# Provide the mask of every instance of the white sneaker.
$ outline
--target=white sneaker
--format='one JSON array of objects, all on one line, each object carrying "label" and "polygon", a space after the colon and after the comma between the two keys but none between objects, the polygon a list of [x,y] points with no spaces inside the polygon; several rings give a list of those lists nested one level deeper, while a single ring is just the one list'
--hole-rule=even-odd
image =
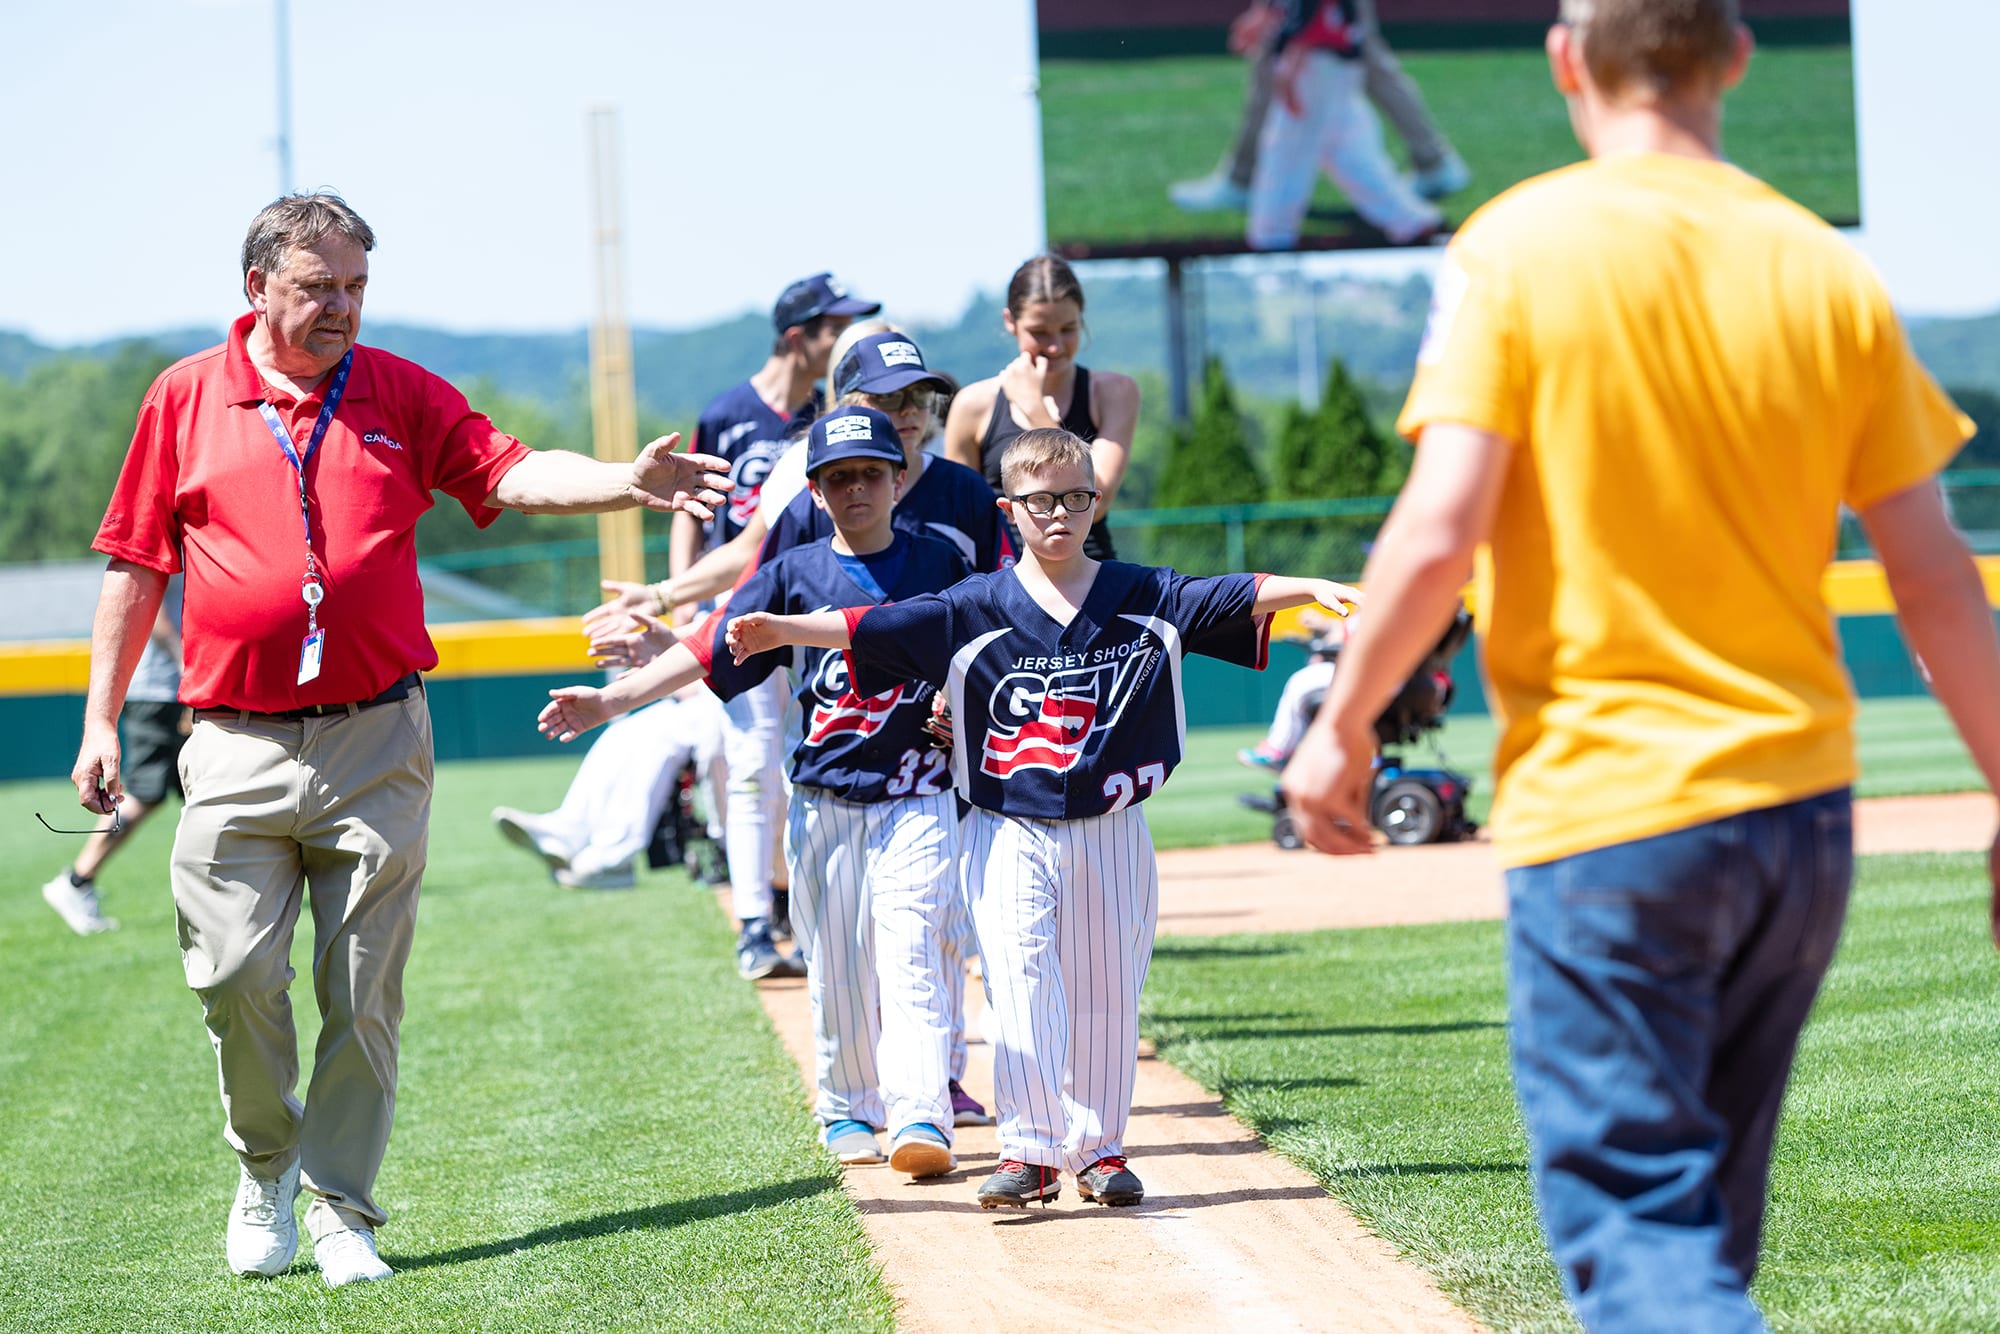
[{"label": "white sneaker", "polygon": [[1248,202],[1248,189],[1235,183],[1226,173],[1219,172],[1206,177],[1172,183],[1168,189],[1169,198],[1176,207],[1186,212],[1244,211]]},{"label": "white sneaker", "polygon": [[322,1236],[315,1242],[315,1255],[327,1287],[334,1288],[357,1282],[385,1279],[393,1275],[393,1269],[379,1258],[372,1229],[340,1229]]},{"label": "white sneaker", "polygon": [[294,1209],[299,1190],[299,1167],[296,1162],[276,1181],[259,1178],[242,1168],[239,1188],[228,1221],[226,1249],[230,1270],[239,1275],[277,1276],[291,1265],[298,1247],[298,1232]]},{"label": "white sneaker", "polygon": [[492,818],[503,837],[541,858],[552,872],[567,868],[572,854],[566,839],[550,828],[546,818],[502,805],[493,809]]},{"label": "white sneaker", "polygon": [[564,887],[583,890],[606,890],[635,888],[637,879],[634,861],[629,860],[619,865],[595,870],[579,870],[570,865],[552,870],[553,879]]},{"label": "white sneaker", "polygon": [[1447,151],[1446,156],[1434,167],[1415,173],[1411,178],[1411,185],[1417,193],[1425,198],[1434,200],[1443,198],[1466,188],[1471,180],[1469,168],[1455,151]]},{"label": "white sneaker", "polygon": [[78,887],[70,879],[69,871],[65,869],[42,887],[42,897],[77,934],[86,935],[117,929],[118,920],[102,916],[94,884],[90,882]]}]

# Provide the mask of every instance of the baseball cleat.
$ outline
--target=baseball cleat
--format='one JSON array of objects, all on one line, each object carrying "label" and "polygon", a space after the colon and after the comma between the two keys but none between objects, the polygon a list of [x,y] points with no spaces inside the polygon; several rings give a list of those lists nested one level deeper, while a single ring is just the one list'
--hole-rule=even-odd
[{"label": "baseball cleat", "polygon": [[977,1192],[978,1201],[983,1210],[1004,1206],[1026,1206],[1038,1200],[1046,1204],[1059,1197],[1061,1188],[1059,1171],[1053,1167],[1028,1164],[1018,1160],[1008,1159],[1001,1162],[991,1178]]},{"label": "baseball cleat", "polygon": [[1084,1202],[1095,1202],[1110,1206],[1129,1206],[1139,1204],[1143,1198],[1143,1185],[1127,1165],[1127,1159],[1122,1155],[1112,1155],[1101,1159],[1076,1174],[1078,1195]]},{"label": "baseball cleat", "polygon": [[918,1179],[940,1176],[955,1170],[956,1161],[942,1131],[930,1124],[920,1123],[905,1128],[894,1137],[888,1164],[894,1170]]},{"label": "baseball cleat", "polygon": [[949,1092],[953,1113],[953,1125],[958,1126],[988,1126],[994,1124],[994,1119],[982,1104],[965,1091],[956,1079],[949,1082]]}]

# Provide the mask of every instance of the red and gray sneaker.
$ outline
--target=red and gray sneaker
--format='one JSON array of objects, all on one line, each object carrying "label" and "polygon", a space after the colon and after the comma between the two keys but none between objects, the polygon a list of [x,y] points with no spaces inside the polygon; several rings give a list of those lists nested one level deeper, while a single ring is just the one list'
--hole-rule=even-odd
[{"label": "red and gray sneaker", "polygon": [[1075,1175],[1079,1197],[1086,1202],[1095,1202],[1110,1206],[1129,1206],[1139,1204],[1143,1198],[1143,1186],[1138,1177],[1128,1169],[1126,1157],[1114,1154],[1101,1159]]},{"label": "red and gray sneaker", "polygon": [[983,1210],[1002,1206],[1026,1206],[1037,1201],[1048,1203],[1060,1196],[1060,1173],[1055,1167],[1028,1164],[1018,1160],[1006,1159],[1001,1162],[992,1177],[977,1192],[978,1201]]},{"label": "red and gray sneaker", "polygon": [[994,1124],[994,1119],[983,1105],[964,1090],[958,1080],[950,1080],[949,1091],[954,1126],[989,1126]]}]

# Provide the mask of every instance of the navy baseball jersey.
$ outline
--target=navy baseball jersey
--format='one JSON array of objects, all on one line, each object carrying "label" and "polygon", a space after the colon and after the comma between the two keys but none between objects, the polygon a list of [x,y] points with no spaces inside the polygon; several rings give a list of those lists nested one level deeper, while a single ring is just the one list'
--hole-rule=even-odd
[{"label": "navy baseball jersey", "polygon": [[793,782],[822,788],[847,801],[866,804],[890,797],[935,795],[949,788],[948,757],[924,727],[931,714],[932,685],[912,680],[888,680],[864,696],[852,689],[844,653],[814,648],[787,648],[756,655],[736,665],[724,639],[727,619],[753,611],[793,615],[938,592],[959,582],[970,572],[954,547],[936,539],[899,532],[887,550],[865,557],[842,556],[827,540],[792,548],[756,572],[732,594],[727,611],[711,618],[706,632],[686,641],[707,669],[709,686],[725,700],[750,689],[784,666],[796,669],[795,694],[801,709],[800,736],[793,758]]},{"label": "navy baseball jersey", "polygon": [[[993,491],[979,472],[937,456],[928,456],[923,474],[896,503],[890,521],[899,530],[946,540],[956,548],[973,571],[994,571],[1013,564],[1014,552]],[[829,516],[815,505],[809,492],[801,492],[786,508],[770,530],[758,555],[759,563],[771,560],[778,552],[832,536],[834,529]]]},{"label": "navy baseball jersey", "polygon": [[1182,757],[1185,729],[1180,660],[1191,651],[1259,669],[1265,666],[1269,617],[1251,615],[1261,574],[1187,577],[1168,569],[1105,561],[1073,622],[1061,626],[1028,593],[1014,570],[973,576],[941,593],[849,612],[852,688],[868,693],[911,678],[946,690],[958,737],[950,760],[959,797],[1001,815],[1043,820],[1085,819],[1121,809],[1155,792]]},{"label": "navy baseball jersey", "polygon": [[698,419],[694,451],[729,459],[731,486],[727,502],[704,526],[710,548],[734,538],[755,514],[763,482],[788,442],[788,432],[795,422],[770,406],[747,379],[713,399]]}]

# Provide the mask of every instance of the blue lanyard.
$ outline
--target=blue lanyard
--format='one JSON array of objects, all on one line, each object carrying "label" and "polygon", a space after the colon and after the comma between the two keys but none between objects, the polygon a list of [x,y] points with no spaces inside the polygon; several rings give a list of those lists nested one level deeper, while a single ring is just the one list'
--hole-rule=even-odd
[{"label": "blue lanyard", "polygon": [[317,451],[341,401],[353,359],[351,347],[335,368],[316,422],[302,455],[295,449],[288,432],[274,407],[267,401],[259,402],[259,412],[295,472],[305,538],[305,574],[302,581],[302,596],[309,608],[309,633],[316,629],[316,606],[324,594],[311,544],[309,500],[303,468]]}]

